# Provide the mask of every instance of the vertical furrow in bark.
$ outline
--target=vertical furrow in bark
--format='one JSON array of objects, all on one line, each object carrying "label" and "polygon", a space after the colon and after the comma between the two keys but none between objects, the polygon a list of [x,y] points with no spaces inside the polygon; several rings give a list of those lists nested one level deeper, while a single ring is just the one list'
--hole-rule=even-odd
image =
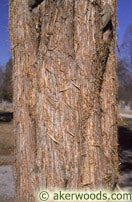
[{"label": "vertical furrow in bark", "polygon": [[[110,51],[108,59],[106,66],[106,69],[103,80],[101,92],[101,97],[102,117],[101,121],[102,123],[102,129],[103,141],[106,164],[105,171],[106,169],[106,176],[105,180],[108,188],[112,188],[114,189],[116,185],[117,182],[118,184],[118,153],[117,148],[118,148],[117,127],[117,98],[117,93],[118,85],[116,73],[116,59],[115,50],[116,30],[116,16],[114,15],[112,19],[112,36],[113,36],[111,41],[110,48],[109,46]],[[113,9],[113,13],[117,12],[116,11],[116,1],[111,1],[107,3],[110,3]],[[107,36],[109,35],[108,31],[104,34]]]},{"label": "vertical furrow in bark", "polygon": [[[96,44],[100,44],[101,38],[102,37],[101,33],[99,23],[97,24],[99,17],[99,10],[98,5],[94,5],[87,1],[82,1],[77,0],[75,9],[76,11],[76,25],[75,23],[76,30],[75,35],[76,61],[80,71],[80,98],[79,102],[80,108],[80,142],[81,154],[80,152],[81,165],[80,169],[81,174],[80,179],[80,186],[90,188],[100,187],[103,185],[104,169],[104,157],[102,147],[103,147],[102,142],[102,136],[100,116],[100,110],[99,91],[101,83],[98,77],[98,72],[102,73],[103,70],[100,63],[100,59],[97,54],[97,49]],[[96,36],[98,32],[98,39]],[[90,20],[94,18],[96,20]]]}]

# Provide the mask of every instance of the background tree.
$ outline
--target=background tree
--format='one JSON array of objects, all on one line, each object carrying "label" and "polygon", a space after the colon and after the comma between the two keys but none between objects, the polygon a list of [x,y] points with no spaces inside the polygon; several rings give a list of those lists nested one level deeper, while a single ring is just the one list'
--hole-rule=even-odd
[{"label": "background tree", "polygon": [[0,67],[0,102],[2,99],[2,87],[4,74],[3,69],[4,68]]},{"label": "background tree", "polygon": [[127,65],[126,68],[130,69],[128,70],[132,69],[132,24],[130,24],[127,28],[124,35],[123,39],[123,43],[122,43],[120,48],[121,58],[125,61]]},{"label": "background tree", "polygon": [[118,59],[117,66],[117,72],[119,83],[119,91],[118,89],[119,95],[119,101],[125,101],[125,104],[128,104],[130,101],[132,97],[131,88],[132,90],[132,76],[130,72],[127,68],[127,65],[123,59],[119,60]]},{"label": "background tree", "polygon": [[131,92],[132,86],[132,24],[130,24],[127,28],[124,35],[123,40],[123,42],[120,47],[120,54],[118,54],[117,72],[119,83],[119,101],[123,100],[127,104],[131,102],[132,98],[132,90]]},{"label": "background tree", "polygon": [[21,2],[16,0],[10,1],[9,20],[10,37],[12,49],[13,67],[14,104],[15,112],[14,116],[17,147],[16,181],[17,201],[35,201],[36,191],[42,188],[51,188],[55,187],[66,188],[85,188],[89,189],[98,188],[106,188],[113,189],[117,183],[118,173],[117,142],[117,86],[115,49],[116,1],[108,0],[109,5],[103,6],[108,1],[97,0],[96,2],[92,0],[66,0],[59,0],[33,1],[35,4],[31,5],[29,1],[24,0]]},{"label": "background tree", "polygon": [[5,69],[4,75],[3,77],[3,81],[1,87],[1,93],[2,99],[7,101],[12,102],[12,91],[13,93],[12,84],[12,68],[13,70],[12,65],[12,60],[10,59],[7,63]]}]

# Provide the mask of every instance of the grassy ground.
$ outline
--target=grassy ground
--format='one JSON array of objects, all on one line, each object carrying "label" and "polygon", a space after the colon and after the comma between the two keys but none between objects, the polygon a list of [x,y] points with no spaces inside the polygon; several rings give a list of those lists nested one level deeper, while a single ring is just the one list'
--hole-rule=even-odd
[{"label": "grassy ground", "polygon": [[11,112],[13,112],[13,106],[12,105],[8,105],[8,103],[4,108],[4,104],[0,103],[0,111]]},{"label": "grassy ground", "polygon": [[[15,140],[13,130],[13,125],[12,121],[10,122],[0,122],[0,157],[3,156],[10,156],[14,155],[15,145]],[[13,112],[13,108],[12,105],[0,103],[0,112]],[[1,162],[1,157],[0,160]]]},{"label": "grassy ground", "polygon": [[[3,166],[5,166],[5,170],[6,170],[7,166],[12,166],[12,170],[13,169],[15,161],[14,150],[15,152],[15,140],[13,132],[13,125],[12,121],[10,122],[0,122],[0,168]],[[10,173],[5,171],[6,173],[3,174],[1,170],[0,169],[0,174],[2,177],[2,179],[0,179],[0,202],[3,202],[7,201],[11,202],[15,202],[15,200],[13,197],[14,194],[11,197],[10,193],[14,193],[14,180],[13,174]],[[4,182],[4,183],[1,182],[5,181]],[[3,189],[4,186],[4,191]],[[1,181],[2,180],[4,181]]]},{"label": "grassy ground", "polygon": [[1,122],[0,125],[0,156],[14,155],[12,154],[14,154],[15,144],[15,140],[13,132],[13,126],[12,122],[8,123]]}]

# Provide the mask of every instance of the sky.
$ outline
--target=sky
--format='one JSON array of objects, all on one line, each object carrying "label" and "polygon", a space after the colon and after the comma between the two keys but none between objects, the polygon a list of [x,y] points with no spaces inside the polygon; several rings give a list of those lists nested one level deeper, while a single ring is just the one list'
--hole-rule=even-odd
[{"label": "sky", "polygon": [[117,37],[119,46],[121,45],[123,38],[123,36],[127,27],[128,27],[128,25],[132,24],[132,0],[117,0],[117,19],[118,23],[117,28]]},{"label": "sky", "polygon": [[[0,66],[5,66],[5,65],[8,61],[10,57],[10,46],[8,30],[8,0],[0,0]],[[117,0],[117,21],[118,19],[117,33],[118,45],[120,46],[122,42],[123,36],[128,25],[132,23],[132,0]]]},{"label": "sky", "polygon": [[0,66],[5,66],[5,65],[9,59],[10,57],[10,44],[9,40],[8,27],[8,0],[0,0]]}]

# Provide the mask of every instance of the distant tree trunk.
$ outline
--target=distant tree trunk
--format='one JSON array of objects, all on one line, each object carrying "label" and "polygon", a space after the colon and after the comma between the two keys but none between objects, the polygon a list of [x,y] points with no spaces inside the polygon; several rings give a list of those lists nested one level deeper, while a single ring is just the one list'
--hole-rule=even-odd
[{"label": "distant tree trunk", "polygon": [[12,69],[13,69],[12,65],[12,61],[10,58],[8,62],[7,62],[5,71],[3,80],[1,88],[2,93],[1,91],[2,99],[6,101],[12,102],[12,95],[13,97],[12,92],[13,91],[12,87],[13,83],[12,85]]},{"label": "distant tree trunk", "polygon": [[118,176],[117,139],[117,88],[115,46],[116,32],[116,1],[108,0],[114,16],[104,25],[104,15],[106,0],[102,1],[84,0],[44,0],[32,5],[30,1],[9,0],[10,7],[9,12],[9,23],[10,37],[12,49],[12,57],[14,65],[13,75],[14,85],[14,121],[17,149],[16,184],[17,200],[27,202],[35,202],[36,192],[42,188],[60,187],[61,188],[85,188],[89,189],[98,188],[104,188],[113,189],[117,182]]}]

